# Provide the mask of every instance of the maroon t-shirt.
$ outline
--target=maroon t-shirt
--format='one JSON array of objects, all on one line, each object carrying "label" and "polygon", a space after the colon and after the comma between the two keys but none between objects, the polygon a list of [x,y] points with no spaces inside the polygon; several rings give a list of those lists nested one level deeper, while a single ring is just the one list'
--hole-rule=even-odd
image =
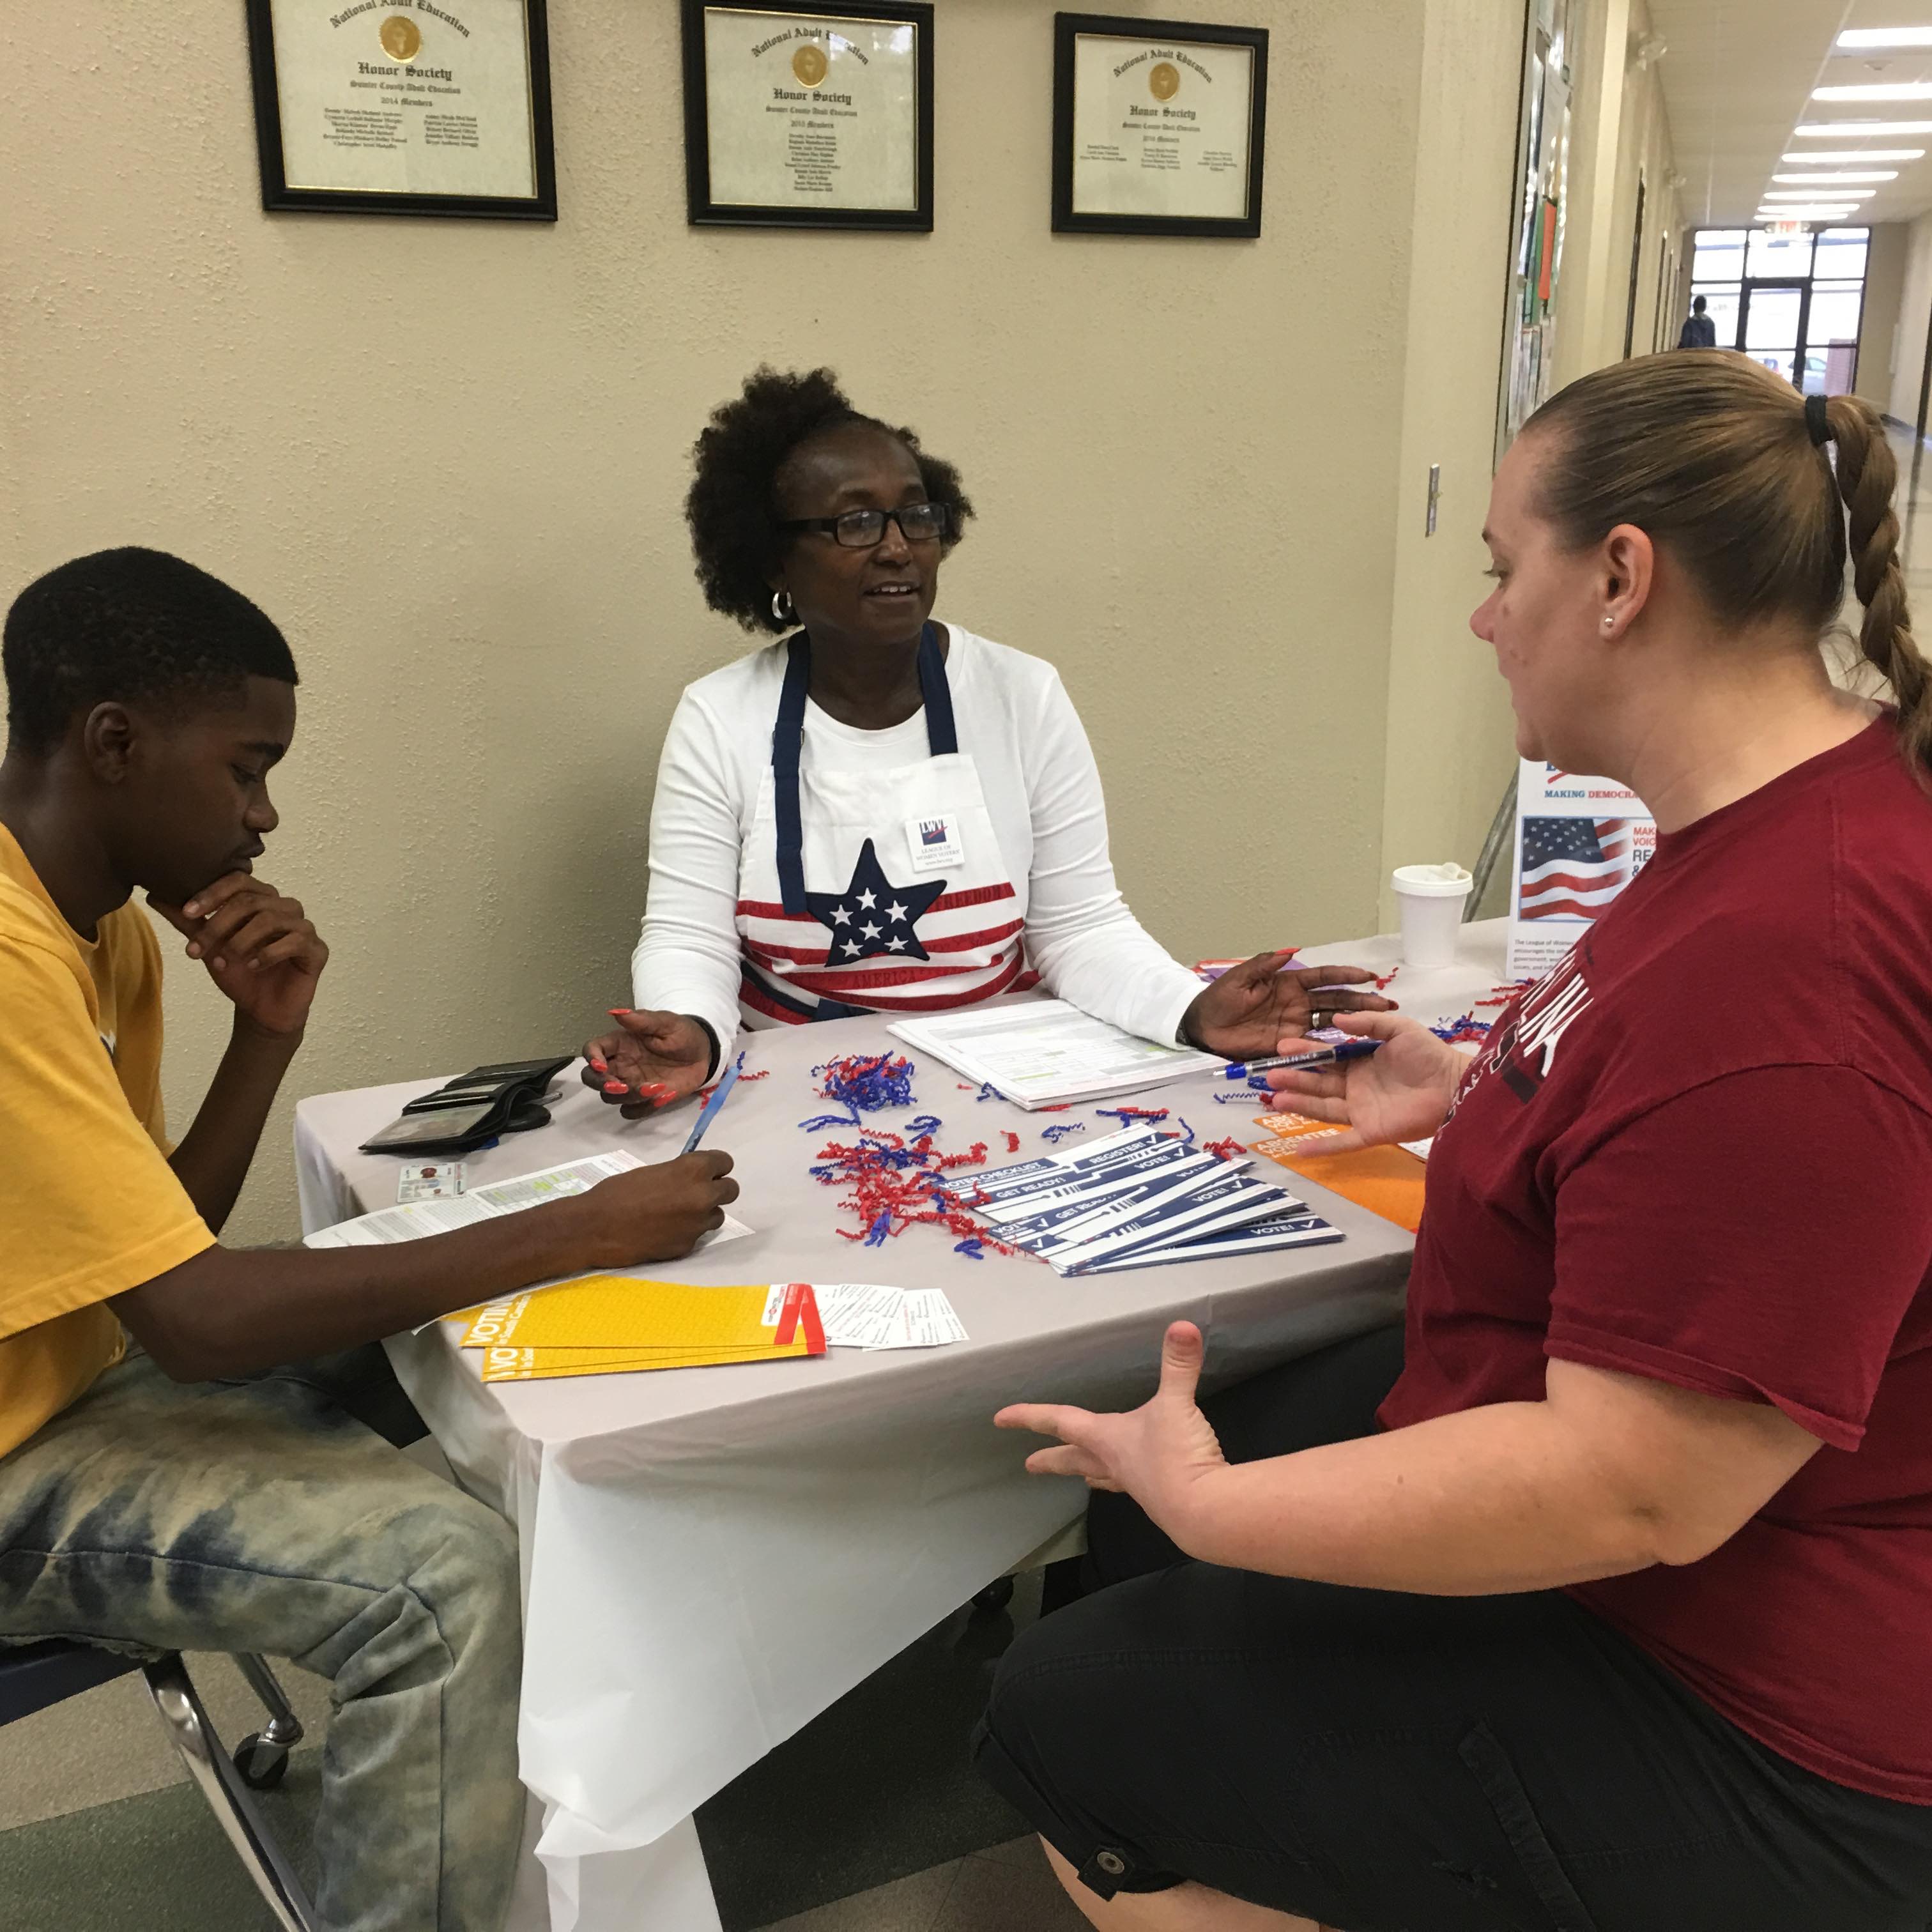
[{"label": "maroon t-shirt", "polygon": [[1381,1412],[1390,1428],[1491,1402],[1541,1399],[1547,1355],[1780,1408],[1827,1446],[1726,1545],[1700,1562],[1580,1586],[1572,1593],[1762,1744],[1840,1784],[1910,1803],[1932,1804],[1932,811],[1902,760],[1892,718],[1658,844],[1656,856],[1558,968],[1509,1008],[1478,1058],[1433,1148],[1408,1302],[1406,1370]]}]

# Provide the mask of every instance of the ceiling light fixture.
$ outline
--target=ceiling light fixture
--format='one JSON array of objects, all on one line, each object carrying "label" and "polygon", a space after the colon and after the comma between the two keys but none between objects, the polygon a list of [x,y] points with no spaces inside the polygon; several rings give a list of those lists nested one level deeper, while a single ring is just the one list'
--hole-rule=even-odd
[{"label": "ceiling light fixture", "polygon": [[1805,190],[1768,190],[1760,196],[1762,204],[1767,205],[1784,202],[1828,202],[1835,204],[1851,204],[1873,199],[1875,190],[1848,190],[1831,195],[1815,189]]},{"label": "ceiling light fixture", "polygon": [[1756,218],[1762,222],[1778,222],[1794,220],[1838,222],[1848,220],[1856,211],[1834,206],[1799,206],[1787,207],[1760,207]]},{"label": "ceiling light fixture", "polygon": [[1904,49],[1932,47],[1932,27],[1901,27],[1898,28],[1852,29],[1840,33],[1836,44],[1839,50],[1848,52],[1882,49]]},{"label": "ceiling light fixture", "polygon": [[1811,97],[1814,100],[1851,102],[1921,101],[1932,100],[1932,81],[1898,83],[1828,86],[1815,89]]},{"label": "ceiling light fixture", "polygon": [[1898,178],[1896,170],[1858,172],[1792,172],[1774,174],[1772,179],[1778,183],[1811,185],[1846,185],[1889,182]]},{"label": "ceiling light fixture", "polygon": [[1851,152],[1797,152],[1784,154],[1780,158],[1785,164],[1815,167],[1823,165],[1850,166],[1886,163],[1907,163],[1923,158],[1926,152],[1924,148],[1909,149],[1877,149]]},{"label": "ceiling light fixture", "polygon": [[1801,123],[1793,132],[1799,138],[1862,139],[1886,138],[1906,136],[1932,135],[1932,121],[1888,121],[1868,120]]}]

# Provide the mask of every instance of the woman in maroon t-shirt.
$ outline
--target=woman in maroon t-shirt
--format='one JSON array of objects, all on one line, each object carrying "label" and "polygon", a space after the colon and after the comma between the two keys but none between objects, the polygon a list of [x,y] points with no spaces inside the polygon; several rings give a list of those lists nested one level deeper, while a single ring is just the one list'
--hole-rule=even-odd
[{"label": "woman in maroon t-shirt", "polygon": [[[1336,1122],[1336,1150],[1436,1134],[1405,1326],[1344,1344],[1196,1405],[1203,1341],[1190,1324],[1168,1330],[1156,1396],[1126,1416],[1030,1406],[999,1421],[1060,1438],[1029,1466],[1089,1480],[1091,1594],[1030,1630],[1007,1655],[978,1744],[982,1768],[1038,1826],[1069,1892],[1094,1924],[1135,1932],[1563,1928],[1568,1932],[1922,1932],[1932,1915],[1932,674],[1909,632],[1891,452],[1876,413],[1855,398],[1807,399],[1746,357],[1704,352],[1644,358],[1584,378],[1538,412],[1498,471],[1486,533],[1497,587],[1474,619],[1510,687],[1522,754],[1626,783],[1655,815],[1657,855],[1556,970],[1508,1010],[1473,1065],[1411,1020],[1355,1015],[1342,1024],[1387,1043],[1342,1073],[1276,1076],[1282,1104]],[[1858,644],[1895,702],[1883,708],[1834,685],[1820,644],[1840,609],[1848,555],[1865,611]]]}]

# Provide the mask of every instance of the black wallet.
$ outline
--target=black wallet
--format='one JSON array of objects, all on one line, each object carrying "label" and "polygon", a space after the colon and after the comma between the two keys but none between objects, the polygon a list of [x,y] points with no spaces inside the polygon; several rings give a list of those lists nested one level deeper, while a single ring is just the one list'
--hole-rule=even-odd
[{"label": "black wallet", "polygon": [[550,1059],[482,1066],[406,1104],[398,1119],[360,1145],[364,1152],[452,1154],[465,1152],[504,1134],[548,1125],[551,1116],[542,1102],[551,1081],[574,1057],[568,1055]]}]

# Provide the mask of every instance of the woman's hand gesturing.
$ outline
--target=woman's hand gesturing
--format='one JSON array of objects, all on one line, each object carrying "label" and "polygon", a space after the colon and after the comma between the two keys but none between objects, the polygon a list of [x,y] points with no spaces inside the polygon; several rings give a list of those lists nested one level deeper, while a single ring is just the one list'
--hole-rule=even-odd
[{"label": "woman's hand gesturing", "polygon": [[1017,1405],[1003,1409],[994,1418],[997,1426],[1057,1437],[1062,1445],[1036,1450],[1027,1459],[1027,1468],[1036,1474],[1077,1474],[1093,1487],[1131,1494],[1156,1522],[1186,1548],[1175,1526],[1184,1519],[1190,1491],[1197,1482],[1226,1466],[1216,1436],[1196,1401],[1205,1348],[1200,1330],[1192,1323],[1179,1321],[1167,1328],[1163,1343],[1159,1386],[1150,1402],[1125,1414],[1098,1414],[1065,1405]]},{"label": "woman's hand gesturing", "polygon": [[[1309,1070],[1274,1070],[1264,1076],[1275,1092],[1268,1104],[1272,1112],[1299,1113],[1338,1124],[1344,1131],[1334,1136],[1312,1138],[1301,1144],[1307,1153],[1325,1154],[1428,1137],[1443,1125],[1469,1060],[1415,1021],[1381,1013],[1338,1014],[1335,1024],[1352,1034],[1385,1042],[1380,1051],[1367,1058]],[[1303,1042],[1285,1039],[1282,1050],[1293,1052]]]},{"label": "woman's hand gesturing", "polygon": [[620,1030],[592,1040],[582,1049],[586,1066],[582,1080],[629,1120],[646,1117],[704,1086],[710,1063],[712,1042],[705,1028],[688,1016],[668,1012],[612,1010]]},{"label": "woman's hand gesturing", "polygon": [[[1233,1061],[1272,1054],[1284,1037],[1305,1034],[1315,1009],[1332,1012],[1394,1011],[1396,1004],[1372,989],[1376,976],[1366,968],[1348,966],[1286,968],[1283,964],[1292,955],[1277,952],[1258,955],[1222,974],[1192,1001],[1180,1029],[1184,1040]],[[1369,992],[1332,990],[1366,986]]]}]

